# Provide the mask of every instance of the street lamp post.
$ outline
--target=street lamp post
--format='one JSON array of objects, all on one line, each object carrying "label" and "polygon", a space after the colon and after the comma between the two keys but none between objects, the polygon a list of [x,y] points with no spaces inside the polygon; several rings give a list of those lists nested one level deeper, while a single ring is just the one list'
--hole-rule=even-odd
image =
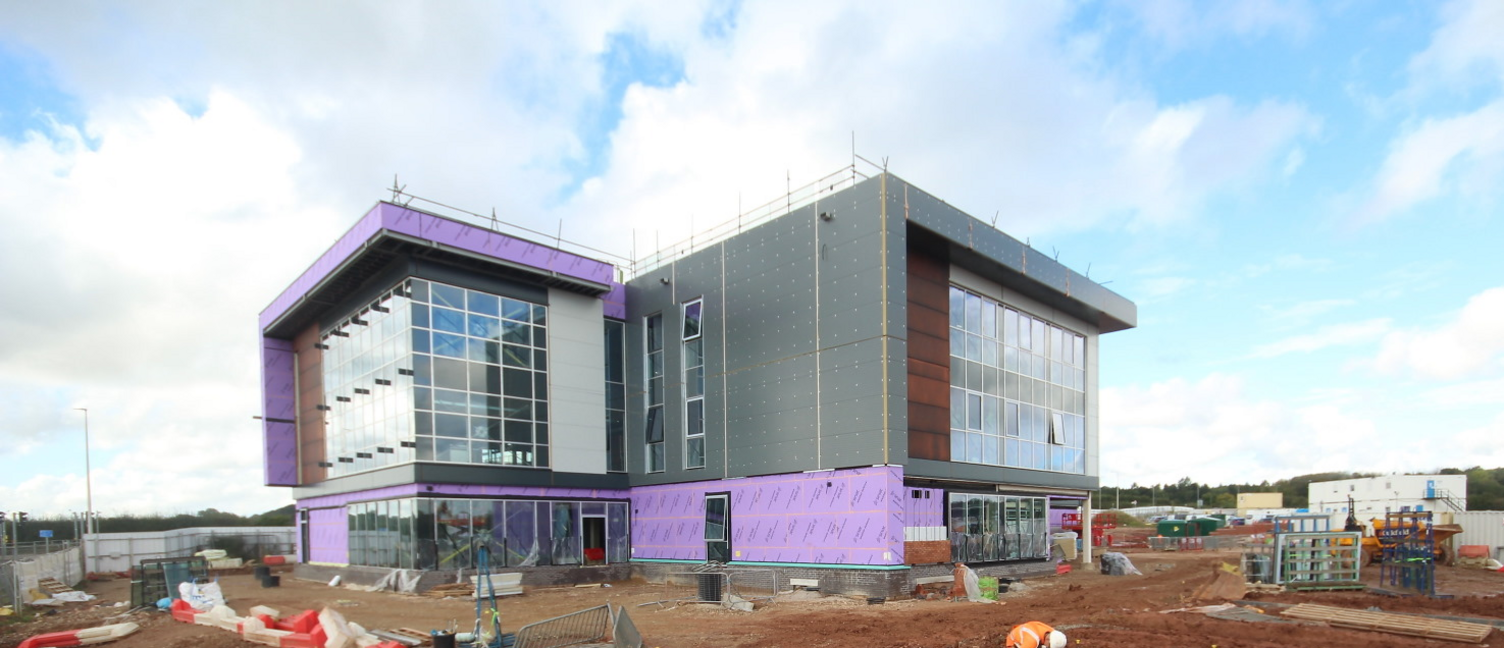
[{"label": "street lamp post", "polygon": [[[84,415],[84,442],[86,466],[86,504],[87,510],[85,516],[83,550],[86,570],[88,564],[87,560],[90,552],[87,546],[87,538],[93,519],[91,473],[89,443],[88,408],[73,408],[77,410],[82,411]],[[94,562],[97,568],[97,557]],[[96,538],[96,549],[97,547],[97,537]]]}]

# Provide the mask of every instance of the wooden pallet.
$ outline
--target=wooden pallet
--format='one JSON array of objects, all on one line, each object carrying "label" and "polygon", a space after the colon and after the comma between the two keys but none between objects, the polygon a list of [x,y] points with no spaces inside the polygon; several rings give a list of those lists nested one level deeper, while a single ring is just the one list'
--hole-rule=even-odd
[{"label": "wooden pallet", "polygon": [[1425,618],[1415,616],[1357,610],[1310,604],[1301,604],[1280,612],[1284,616],[1307,620],[1326,622],[1335,627],[1368,630],[1450,641],[1472,643],[1482,643],[1494,629],[1490,626],[1481,624]]},{"label": "wooden pallet", "polygon": [[454,584],[449,584],[439,585],[428,590],[423,595],[434,598],[439,598],[458,597],[463,596],[468,597],[473,595],[475,590],[474,586],[468,583],[458,583]]},{"label": "wooden pallet", "polygon": [[38,582],[38,589],[47,594],[52,595],[61,593],[74,591],[74,589],[53,578],[41,578]]},{"label": "wooden pallet", "polygon": [[372,631],[379,637],[393,639],[404,645],[417,646],[422,646],[432,644],[432,639],[431,634],[405,627],[395,629]]}]

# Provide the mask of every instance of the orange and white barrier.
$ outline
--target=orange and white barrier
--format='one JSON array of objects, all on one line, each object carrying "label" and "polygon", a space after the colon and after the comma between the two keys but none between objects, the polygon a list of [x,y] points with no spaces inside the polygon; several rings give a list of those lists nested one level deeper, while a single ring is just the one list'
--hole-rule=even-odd
[{"label": "orange and white barrier", "polygon": [[18,648],[65,648],[98,644],[116,640],[136,632],[140,627],[134,623],[122,623],[93,628],[60,632],[33,636],[19,644]]}]

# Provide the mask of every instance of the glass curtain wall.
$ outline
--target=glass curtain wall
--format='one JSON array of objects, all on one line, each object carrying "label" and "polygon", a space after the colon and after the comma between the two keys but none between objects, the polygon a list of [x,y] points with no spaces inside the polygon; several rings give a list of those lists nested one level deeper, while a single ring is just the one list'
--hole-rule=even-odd
[{"label": "glass curtain wall", "polygon": [[483,543],[490,549],[492,567],[516,567],[581,564],[585,555],[584,518],[604,518],[605,562],[627,562],[631,557],[627,506],[626,502],[439,499],[410,498],[348,504],[350,564],[409,569],[474,569],[478,562],[476,548]]},{"label": "glass curtain wall", "polygon": [[625,358],[624,352],[625,336],[625,322],[607,319],[604,326],[606,415],[607,470],[611,472],[627,472],[626,447]]},{"label": "glass curtain wall", "polygon": [[324,334],[319,344],[322,350],[324,398],[318,409],[325,411],[327,467],[331,477],[414,460],[415,454],[411,442],[413,434],[411,391],[413,383],[408,331],[411,325],[411,309],[404,282],[387,291]]},{"label": "glass curtain wall", "polygon": [[1049,530],[1046,498],[985,494],[951,493],[949,497],[948,521],[953,561],[970,562],[986,562],[1049,558]]},{"label": "glass curtain wall", "polygon": [[537,467],[549,466],[546,306],[421,279],[407,279],[329,331],[323,338],[326,423],[331,477],[413,460]]},{"label": "glass curtain wall", "polygon": [[1085,337],[977,294],[953,286],[950,290],[951,397],[951,461],[1004,466],[1078,474],[1085,474]]}]

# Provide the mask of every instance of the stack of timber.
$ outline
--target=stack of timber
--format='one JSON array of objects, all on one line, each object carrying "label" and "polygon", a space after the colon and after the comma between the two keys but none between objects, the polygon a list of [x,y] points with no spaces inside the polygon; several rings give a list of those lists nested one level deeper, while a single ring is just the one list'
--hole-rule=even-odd
[{"label": "stack of timber", "polygon": [[424,593],[425,596],[436,598],[463,597],[472,596],[475,590],[474,586],[469,583],[453,583],[435,586]]},{"label": "stack of timber", "polygon": [[1494,629],[1488,625],[1380,612],[1374,612],[1308,604],[1301,604],[1285,610],[1281,614],[1288,617],[1323,622],[1335,627],[1376,631],[1441,640],[1470,643],[1482,643]]}]

